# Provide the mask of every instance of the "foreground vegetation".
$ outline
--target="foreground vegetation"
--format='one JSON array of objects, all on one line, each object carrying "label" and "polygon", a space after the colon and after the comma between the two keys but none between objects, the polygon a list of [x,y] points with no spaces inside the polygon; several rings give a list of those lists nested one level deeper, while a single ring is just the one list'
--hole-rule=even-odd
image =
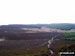
[{"label": "foreground vegetation", "polygon": [[24,49],[12,50],[0,50],[0,56],[42,56],[42,54],[44,54],[48,55],[48,52],[47,47],[43,46],[45,47],[42,47],[34,49],[30,49],[28,50]]},{"label": "foreground vegetation", "polygon": [[[58,56],[58,53],[61,51],[67,51],[65,50],[70,51],[74,51],[75,49],[74,36],[75,38],[75,32],[67,32],[62,35],[61,33],[34,33],[36,34],[32,33],[33,34],[29,33],[28,34],[26,33],[27,34],[23,33],[19,34],[21,33],[17,34],[18,33],[14,34],[15,33],[11,34],[13,33],[8,34],[7,32],[7,35],[5,35],[7,39],[7,41],[1,42],[0,43],[0,56],[43,56],[43,54],[46,55],[50,54],[49,53],[47,46],[47,44],[43,46],[40,47],[39,45],[40,45],[46,41],[50,39],[50,37],[51,37],[55,35],[59,34],[63,37],[61,37],[60,36],[60,40],[55,41],[57,40],[54,40],[55,43],[51,48],[54,52],[55,55],[52,56]],[[65,40],[74,40],[69,43]],[[56,37],[56,39],[58,39],[59,37]],[[58,43],[56,42],[58,41]]]}]

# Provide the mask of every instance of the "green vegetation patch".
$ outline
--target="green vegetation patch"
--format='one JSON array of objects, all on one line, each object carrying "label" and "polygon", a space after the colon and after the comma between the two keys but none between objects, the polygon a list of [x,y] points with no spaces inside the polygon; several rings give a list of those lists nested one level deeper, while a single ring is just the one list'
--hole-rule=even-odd
[{"label": "green vegetation patch", "polygon": [[65,32],[63,38],[62,36],[61,40],[75,40],[75,32]]}]

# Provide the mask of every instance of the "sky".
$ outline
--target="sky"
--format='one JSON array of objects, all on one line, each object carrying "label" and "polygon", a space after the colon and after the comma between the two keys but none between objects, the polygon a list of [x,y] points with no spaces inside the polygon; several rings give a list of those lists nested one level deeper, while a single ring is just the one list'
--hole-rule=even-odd
[{"label": "sky", "polygon": [[58,23],[75,23],[75,0],[0,0],[0,25],[15,24],[43,24]]}]

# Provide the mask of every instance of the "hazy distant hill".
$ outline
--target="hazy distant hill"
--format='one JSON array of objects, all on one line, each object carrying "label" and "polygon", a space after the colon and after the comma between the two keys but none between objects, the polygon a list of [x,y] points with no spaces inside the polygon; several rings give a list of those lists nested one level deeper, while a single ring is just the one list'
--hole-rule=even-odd
[{"label": "hazy distant hill", "polygon": [[42,28],[40,27],[45,26],[51,28],[59,29],[64,30],[68,30],[75,29],[75,24],[65,23],[59,23],[55,24],[36,24],[24,25],[18,24],[20,25],[14,24],[16,25],[4,25],[0,26],[0,29],[5,29],[9,30],[13,29],[26,28]]},{"label": "hazy distant hill", "polygon": [[0,32],[7,31],[19,31],[17,32],[22,31],[22,32],[25,31],[20,29],[22,28],[39,28],[39,27],[32,25],[25,25],[19,24],[15,24],[13,25],[1,25],[0,28]]},{"label": "hazy distant hill", "polygon": [[[56,23],[56,24],[37,24],[36,26],[42,27],[41,26],[45,26],[50,28],[61,29],[61,30],[71,30],[71,29],[75,29],[75,24],[71,24],[71,23]],[[35,25],[34,26],[35,26]]]},{"label": "hazy distant hill", "polygon": [[68,30],[75,29],[75,24],[63,23],[59,24],[53,24],[47,25],[48,27],[53,28],[64,30]]}]

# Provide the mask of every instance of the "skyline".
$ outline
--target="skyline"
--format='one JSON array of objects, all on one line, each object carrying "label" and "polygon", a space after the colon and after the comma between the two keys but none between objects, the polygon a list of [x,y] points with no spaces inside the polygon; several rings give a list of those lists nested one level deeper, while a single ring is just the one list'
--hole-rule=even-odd
[{"label": "skyline", "polygon": [[75,5],[74,7],[75,3],[75,0],[36,0],[38,1],[32,0],[26,0],[28,1],[24,0],[0,0],[0,25],[16,24],[44,24],[59,23],[75,23]]}]

